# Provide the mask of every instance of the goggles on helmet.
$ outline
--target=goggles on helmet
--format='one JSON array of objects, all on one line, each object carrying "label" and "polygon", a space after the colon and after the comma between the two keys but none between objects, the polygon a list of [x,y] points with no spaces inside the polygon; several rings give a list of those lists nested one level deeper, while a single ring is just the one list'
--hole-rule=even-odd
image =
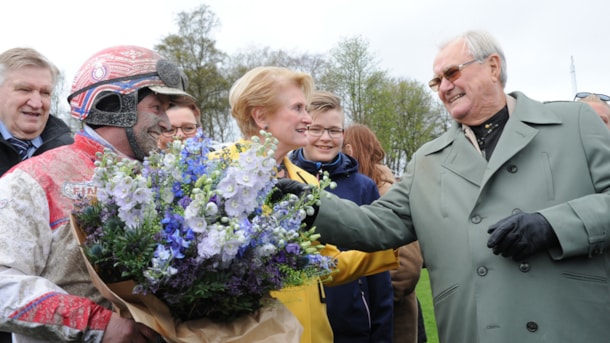
[{"label": "goggles on helmet", "polygon": [[136,120],[137,92],[143,88],[148,88],[154,92],[171,96],[171,101],[179,102],[192,103],[195,99],[185,91],[187,84],[187,78],[177,65],[163,59],[156,53],[151,50],[134,46],[120,46],[103,50],[88,60],[78,72],[72,87],[72,93],[68,98],[71,108],[72,116],[91,124],[130,127],[134,125]]}]

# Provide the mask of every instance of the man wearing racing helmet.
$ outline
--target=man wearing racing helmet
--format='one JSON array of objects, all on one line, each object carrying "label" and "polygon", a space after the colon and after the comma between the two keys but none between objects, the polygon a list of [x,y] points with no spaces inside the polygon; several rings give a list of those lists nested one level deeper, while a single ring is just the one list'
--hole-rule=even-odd
[{"label": "man wearing racing helmet", "polygon": [[27,160],[7,172],[0,180],[0,330],[13,332],[13,342],[68,341],[107,342],[140,342],[155,341],[159,336],[150,328],[119,316],[108,309],[109,305],[91,283],[77,242],[71,232],[69,219],[74,201],[83,195],[94,194],[95,190],[90,184],[97,153],[109,148],[126,157],[141,160],[157,146],[158,135],[172,128],[165,112],[170,102],[187,104],[195,100],[185,92],[186,78],[177,66],[165,60],[151,50],[135,46],[117,46],[100,51],[85,62],[75,77],[69,98],[72,115],[84,121],[84,130],[76,134],[74,144],[61,147]]}]

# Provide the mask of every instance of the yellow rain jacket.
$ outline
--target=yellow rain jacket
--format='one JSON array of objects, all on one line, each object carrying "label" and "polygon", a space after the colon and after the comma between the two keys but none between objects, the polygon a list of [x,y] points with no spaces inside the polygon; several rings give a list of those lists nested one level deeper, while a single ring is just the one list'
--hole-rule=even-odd
[{"label": "yellow rain jacket", "polygon": [[[303,332],[300,343],[333,343],[333,335],[326,311],[325,296],[322,281],[319,279],[303,286],[285,288],[279,291],[271,292],[271,295],[281,301],[297,318],[303,327]],[[332,275],[332,279],[324,282],[324,286],[333,286],[353,281],[363,276],[375,274],[385,271],[395,269],[399,267],[396,251],[392,249],[371,253],[366,253],[359,251],[339,251],[336,246],[327,244],[321,252],[322,255],[331,256],[337,259],[337,269]],[[284,156],[284,163],[288,178],[309,184],[317,185],[318,181],[315,177],[291,162],[288,158]],[[230,146],[231,153],[236,159],[238,153],[235,146]],[[237,144],[245,144],[243,140]]]}]

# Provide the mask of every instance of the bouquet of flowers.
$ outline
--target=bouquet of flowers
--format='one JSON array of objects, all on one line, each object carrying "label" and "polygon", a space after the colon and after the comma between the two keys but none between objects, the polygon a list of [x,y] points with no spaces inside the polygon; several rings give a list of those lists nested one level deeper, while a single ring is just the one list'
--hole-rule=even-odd
[{"label": "bouquet of flowers", "polygon": [[107,151],[97,160],[93,181],[97,189],[96,197],[83,199],[75,205],[73,224],[81,238],[81,245],[89,263],[104,283],[132,280],[134,284],[133,293],[154,296],[167,306],[173,318],[179,322],[205,318],[217,323],[230,323],[271,303],[270,291],[298,285],[329,274],[336,263],[333,259],[318,254],[323,247],[316,242],[319,237],[313,230],[302,230],[302,222],[319,199],[319,190],[332,183],[325,176],[319,186],[312,186],[310,193],[302,197],[282,193],[275,187],[277,166],[273,157],[276,141],[268,134],[262,142],[256,137],[246,144],[237,144],[233,153],[228,148],[212,153],[210,140],[199,134],[195,138],[173,142],[167,152],[153,153],[142,162],[125,159]]}]

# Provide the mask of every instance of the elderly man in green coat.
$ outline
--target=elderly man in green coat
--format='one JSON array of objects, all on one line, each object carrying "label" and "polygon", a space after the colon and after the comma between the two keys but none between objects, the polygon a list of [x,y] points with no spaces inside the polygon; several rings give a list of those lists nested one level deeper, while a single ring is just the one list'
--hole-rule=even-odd
[{"label": "elderly man in green coat", "polygon": [[[441,46],[433,66],[435,78],[429,82],[455,120],[453,127],[440,137],[424,145],[412,156],[402,180],[372,205],[360,207],[332,196],[323,196],[314,224],[324,241],[351,249],[370,251],[398,247],[417,239],[420,243],[426,266],[430,274],[436,318],[441,342],[449,343],[606,342],[610,339],[610,214],[610,134],[590,107],[576,102],[537,102],[518,92],[505,94],[506,64],[503,52],[494,39],[485,32],[469,31]],[[295,191],[295,185],[280,185],[286,191]]]}]

